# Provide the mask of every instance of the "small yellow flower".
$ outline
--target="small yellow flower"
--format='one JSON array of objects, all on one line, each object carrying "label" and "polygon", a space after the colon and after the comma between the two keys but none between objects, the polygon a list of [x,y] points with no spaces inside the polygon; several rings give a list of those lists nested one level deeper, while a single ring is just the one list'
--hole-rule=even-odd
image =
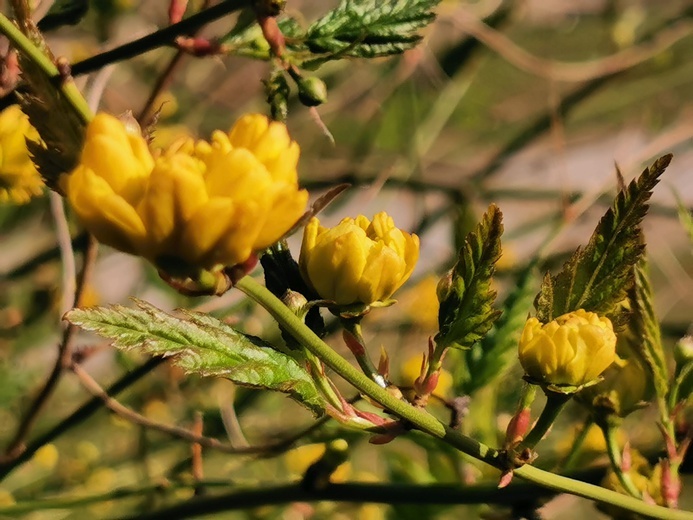
[{"label": "small yellow flower", "polygon": [[561,316],[543,326],[535,317],[527,319],[519,344],[519,359],[527,375],[534,380],[549,384],[579,386],[595,380],[615,359],[616,336],[610,320],[593,313],[580,309]]},{"label": "small yellow flower", "polygon": [[335,228],[322,228],[317,218],[313,218],[305,228],[299,263],[304,278],[322,298],[334,301],[339,305],[362,304],[369,305],[375,302],[387,300],[411,275],[419,256],[419,240],[416,235],[407,233],[395,227],[392,217],[383,212],[376,214],[371,222],[362,214],[355,219],[345,218]]},{"label": "small yellow flower", "polygon": [[284,125],[257,114],[243,116],[228,133],[217,131],[209,142],[184,139],[153,157],[145,141],[136,129],[107,114],[98,114],[88,126],[80,164],[71,174],[63,177],[62,186],[73,208],[84,225],[98,240],[119,250],[144,257],[159,267],[191,271],[198,268],[209,269],[243,263],[255,252],[264,249],[278,240],[302,216],[308,197],[307,191],[298,189],[296,168],[300,150],[298,145],[292,141]]},{"label": "small yellow flower", "polygon": [[32,459],[34,461],[42,468],[49,470],[53,469],[57,464],[59,457],[59,452],[54,444],[46,444],[37,450]]},{"label": "small yellow flower", "polygon": [[18,105],[11,105],[0,113],[0,203],[9,202],[20,204],[27,203],[32,197],[40,195],[43,191],[44,185],[42,178],[32,162],[26,143],[26,139],[39,142],[40,138],[38,133],[31,125],[27,116],[23,113]]}]

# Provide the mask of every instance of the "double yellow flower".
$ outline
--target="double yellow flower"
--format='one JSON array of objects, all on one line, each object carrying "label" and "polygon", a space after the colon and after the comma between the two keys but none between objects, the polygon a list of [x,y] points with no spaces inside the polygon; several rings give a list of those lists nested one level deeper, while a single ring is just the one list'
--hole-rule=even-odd
[{"label": "double yellow flower", "polygon": [[242,117],[229,132],[215,131],[210,142],[185,139],[154,155],[135,125],[126,125],[115,117],[102,113],[96,115],[88,127],[80,163],[74,171],[62,178],[62,188],[83,225],[100,241],[122,251],[144,257],[162,269],[184,273],[197,269],[211,269],[243,263],[255,252],[264,249],[281,238],[301,216],[307,203],[308,193],[299,189],[296,168],[300,152],[297,144],[291,140],[285,125],[270,121],[262,115],[253,114]]}]

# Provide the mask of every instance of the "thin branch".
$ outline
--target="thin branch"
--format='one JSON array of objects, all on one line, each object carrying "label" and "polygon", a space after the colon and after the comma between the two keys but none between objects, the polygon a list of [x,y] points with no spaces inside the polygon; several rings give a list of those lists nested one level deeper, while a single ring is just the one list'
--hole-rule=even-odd
[{"label": "thin branch", "polygon": [[298,440],[323,424],[329,417],[322,418],[308,428],[289,438],[271,444],[259,446],[247,446],[239,447],[210,438],[182,428],[165,424],[151,420],[119,403],[116,399],[112,397],[77,363],[72,363],[70,368],[85,389],[94,396],[102,401],[107,408],[129,422],[185,440],[203,447],[213,449],[225,453],[240,455],[256,455],[281,453],[290,447]]},{"label": "thin branch", "polygon": [[[187,54],[183,49],[179,48],[178,50],[160,75],[151,91],[149,96],[136,118],[139,123],[143,128],[148,126],[152,122],[150,114],[154,108],[154,104],[159,95],[169,87],[173,80],[175,73],[179,68]],[[205,0],[201,10],[203,12],[209,8],[210,0]],[[197,35],[203,26],[201,25],[192,34],[193,37]]]},{"label": "thin branch", "polygon": [[253,3],[249,0],[227,0],[217,5],[189,17],[175,24],[128,43],[73,64],[71,68],[71,73],[74,77],[92,72],[112,63],[129,59],[143,54],[156,48],[172,44],[177,36],[188,34],[196,29],[230,13],[250,6]]},{"label": "thin branch", "polygon": [[470,13],[461,12],[451,18],[456,27],[471,35],[497,53],[507,61],[521,70],[540,77],[555,81],[570,82],[583,82],[624,71],[655,57],[683,39],[693,34],[693,23],[687,20],[680,21],[671,27],[657,32],[652,41],[624,49],[612,55],[597,59],[579,63],[562,62],[538,57],[526,51],[500,32],[493,29]]}]

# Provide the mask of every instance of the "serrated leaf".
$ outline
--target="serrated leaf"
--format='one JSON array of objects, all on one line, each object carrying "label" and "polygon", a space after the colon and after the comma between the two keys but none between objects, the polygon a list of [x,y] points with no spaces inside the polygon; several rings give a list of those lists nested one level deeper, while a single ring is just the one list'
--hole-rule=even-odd
[{"label": "serrated leaf", "polygon": [[649,369],[652,375],[656,393],[660,396],[665,397],[669,390],[669,373],[663,347],[660,326],[654,310],[654,299],[649,279],[647,262],[644,256],[634,268],[634,284],[630,292],[631,310],[629,321],[638,340],[635,344],[637,348],[636,353]]},{"label": "serrated leaf", "polygon": [[500,312],[492,308],[497,293],[491,287],[492,275],[501,251],[500,238],[503,232],[502,215],[498,207],[492,204],[474,231],[468,235],[464,245],[460,250],[457,262],[451,271],[451,284],[448,293],[440,303],[439,318],[440,331],[434,339],[439,347],[455,346],[459,348],[469,348],[489,331]]},{"label": "serrated leaf", "polygon": [[312,24],[307,31],[304,43],[311,52],[329,54],[323,60],[347,57],[356,57],[369,58],[397,54],[414,46],[421,38],[417,31],[432,22],[436,15],[431,11],[440,1],[436,0],[343,0],[338,7]]},{"label": "serrated leaf", "polygon": [[213,317],[204,314],[185,312],[186,319],[176,318],[143,301],[136,300],[139,310],[118,305],[85,309],[74,309],[66,314],[66,319],[82,328],[99,334],[114,341],[114,346],[121,349],[140,349],[148,354],[174,358],[174,363],[188,372],[206,376],[224,377],[240,385],[283,392],[304,405],[317,415],[322,414],[324,408],[323,399],[309,374],[291,357],[274,349],[259,338],[243,334]]},{"label": "serrated leaf", "polygon": [[505,375],[508,369],[517,362],[517,345],[531,305],[537,284],[535,265],[530,265],[520,275],[517,280],[516,287],[508,296],[504,302],[502,314],[489,333],[478,343],[463,353],[465,360],[464,366],[467,373],[460,390],[465,395],[472,395],[475,391],[493,383]]},{"label": "serrated leaf", "polygon": [[548,277],[542,287],[536,302],[538,319],[545,324],[558,316],[581,308],[611,317],[618,303],[624,299],[629,286],[631,270],[641,257],[644,249],[642,233],[640,224],[649,207],[648,203],[653,190],[672,158],[671,154],[662,157],[618,194],[613,204],[599,222],[587,246],[576,251],[556,276],[549,278],[553,288],[548,288]]},{"label": "serrated leaf", "polygon": [[[59,190],[58,179],[61,174],[68,172],[77,164],[83,141],[85,123],[72,105],[65,97],[61,89],[56,88],[54,79],[48,76],[31,58],[18,51],[19,61],[27,94],[22,94],[19,98],[22,109],[41,136],[41,142],[27,141],[28,149],[39,172],[51,189]],[[49,49],[30,17],[28,7],[21,2],[13,2],[17,15],[19,28],[50,60],[54,61]]]}]

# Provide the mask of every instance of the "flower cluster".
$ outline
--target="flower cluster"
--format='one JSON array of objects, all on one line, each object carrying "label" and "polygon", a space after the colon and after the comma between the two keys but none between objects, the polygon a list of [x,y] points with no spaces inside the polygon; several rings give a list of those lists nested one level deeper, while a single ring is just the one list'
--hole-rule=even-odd
[{"label": "flower cluster", "polygon": [[39,195],[43,192],[44,184],[42,179],[31,159],[26,143],[27,139],[38,142],[40,138],[37,131],[32,127],[27,116],[23,113],[18,105],[12,105],[0,112],[0,202],[12,202],[18,204],[27,203],[33,197]]},{"label": "flower cluster", "polygon": [[211,269],[243,263],[254,253],[276,242],[300,218],[307,202],[308,192],[298,189],[296,168],[300,149],[290,137],[285,126],[260,115],[243,116],[228,133],[216,131],[209,142],[184,139],[158,154],[152,154],[136,126],[128,125],[108,114],[98,114],[88,126],[80,163],[75,170],[62,178],[62,188],[83,225],[100,241],[122,251],[144,257],[165,271],[185,274],[197,269]]},{"label": "flower cluster", "polygon": [[306,227],[304,234],[299,262],[301,271],[305,279],[322,298],[343,305],[361,304],[366,305],[387,300],[411,275],[419,256],[419,238],[415,235],[404,232],[395,226],[392,218],[385,211],[375,215],[372,221],[360,214],[356,219],[345,218],[334,228],[323,228],[317,218],[313,218]]},{"label": "flower cluster", "polygon": [[523,330],[519,345],[519,359],[527,375],[534,381],[554,385],[580,386],[596,380],[600,375],[616,358],[616,337],[610,320],[595,313],[580,309],[561,316],[547,324],[543,324],[533,317],[528,319]]}]

